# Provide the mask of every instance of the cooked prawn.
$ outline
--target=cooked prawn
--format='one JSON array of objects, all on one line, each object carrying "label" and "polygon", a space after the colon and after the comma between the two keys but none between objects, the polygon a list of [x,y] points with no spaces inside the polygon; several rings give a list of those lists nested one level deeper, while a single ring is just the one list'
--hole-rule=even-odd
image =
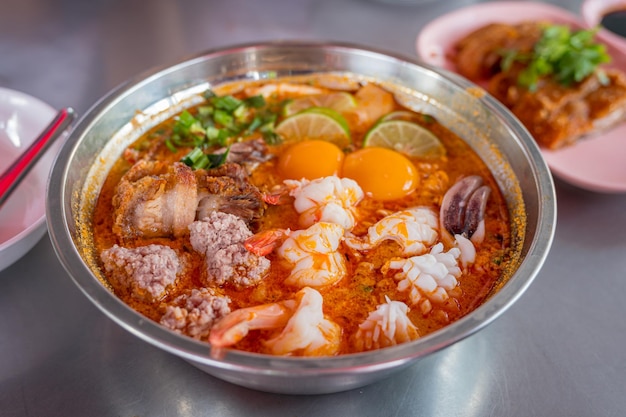
[{"label": "cooked prawn", "polygon": [[416,207],[406,210],[394,213],[385,217],[369,228],[367,235],[362,237],[350,236],[346,236],[345,243],[350,247],[356,250],[368,250],[373,248],[385,240],[393,240],[402,246],[404,256],[410,256],[420,254],[425,252],[429,246],[435,243],[438,237],[438,225],[439,223],[437,215],[433,210],[427,207]]},{"label": "cooked prawn", "polygon": [[299,222],[302,227],[308,227],[317,222],[327,222],[339,224],[346,230],[353,229],[355,222],[356,205],[363,199],[364,194],[361,188],[354,180],[347,178],[340,178],[336,176],[327,176],[313,181],[305,180],[285,180],[284,183],[289,190],[289,195],[294,197],[294,208],[300,215]]},{"label": "cooked prawn", "polygon": [[294,299],[290,299],[279,302],[235,310],[218,321],[212,329],[209,337],[209,341],[213,347],[220,348],[231,346],[243,339],[250,330],[265,329],[282,329],[277,335],[262,342],[268,353],[276,355],[318,356],[331,355],[338,353],[341,337],[341,327],[325,317],[322,310],[323,298],[319,292],[311,288],[305,287],[296,294]]},{"label": "cooked prawn", "polygon": [[261,95],[266,98],[274,95],[281,96],[300,96],[320,94],[324,93],[328,90],[311,86],[301,84],[283,83],[275,83],[266,85],[249,87],[244,90],[247,97]]},{"label": "cooked prawn", "polygon": [[320,222],[306,229],[293,231],[286,229],[271,229],[258,233],[245,241],[244,246],[251,252],[260,256],[267,255],[277,248],[278,255],[289,262],[292,266],[291,274],[283,281],[289,285],[300,287],[308,286],[317,288],[337,283],[346,275],[347,271],[344,259],[337,250],[345,232],[341,226],[333,223]]},{"label": "cooked prawn", "polygon": [[315,224],[307,229],[292,232],[276,252],[293,265],[290,275],[284,282],[289,285],[301,287],[309,286],[318,288],[336,283],[346,275],[347,271],[344,258],[337,250],[343,236],[344,231],[341,226],[333,223],[320,222]]}]

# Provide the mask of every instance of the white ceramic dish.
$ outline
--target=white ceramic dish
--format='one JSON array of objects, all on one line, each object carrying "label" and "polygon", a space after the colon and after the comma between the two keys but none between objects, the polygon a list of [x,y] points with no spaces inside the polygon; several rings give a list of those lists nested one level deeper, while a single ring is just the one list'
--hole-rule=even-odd
[{"label": "white ceramic dish", "polygon": [[[575,15],[561,8],[547,4],[534,2],[495,2],[473,5],[451,12],[436,19],[424,27],[417,37],[416,46],[419,57],[428,63],[455,72],[455,66],[451,59],[453,48],[457,41],[472,30],[493,22],[515,23],[527,20],[545,20],[568,25],[577,28],[587,27],[585,23]],[[598,192],[619,193],[626,192],[626,165],[623,160],[626,153],[626,123],[595,137],[583,140],[567,149],[555,151],[541,150],[553,174],[565,181],[582,188]],[[604,32],[597,35],[607,46],[609,52],[613,58],[611,65],[626,72],[626,54],[605,39]]]},{"label": "white ceramic dish", "polygon": [[[626,9],[626,0],[586,0],[582,3],[581,10],[581,16],[588,27],[594,27],[600,25],[603,16],[608,12],[621,9]],[[604,37],[616,47],[626,53],[626,38],[617,35],[606,29],[601,29],[602,36]]]},{"label": "white ceramic dish", "polygon": [[[41,238],[46,232],[45,209],[45,197],[47,177],[55,155],[60,145],[58,140],[41,158],[0,209],[0,270],[7,268],[29,251]],[[38,99],[20,92],[0,87],[0,172],[4,171],[36,138],[54,117],[55,112],[52,107]]]}]

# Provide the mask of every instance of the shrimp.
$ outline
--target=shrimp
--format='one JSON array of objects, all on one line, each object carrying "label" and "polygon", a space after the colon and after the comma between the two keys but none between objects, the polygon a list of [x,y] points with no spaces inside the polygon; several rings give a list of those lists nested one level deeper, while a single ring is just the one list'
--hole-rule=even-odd
[{"label": "shrimp", "polygon": [[344,234],[344,229],[339,225],[333,223],[319,222],[306,229],[293,231],[286,229],[270,229],[259,233],[246,240],[244,245],[249,251],[258,255],[267,255],[277,247],[277,254],[293,266],[289,276],[284,280],[286,284],[302,288],[307,286],[318,288],[334,284],[340,281],[347,273],[347,269],[344,259],[337,250]]},{"label": "shrimp", "polygon": [[403,249],[403,256],[409,256],[421,254],[425,252],[429,246],[435,243],[438,237],[438,220],[437,215],[432,209],[425,207],[416,207],[394,213],[385,217],[369,228],[366,236],[360,238],[353,236],[346,236],[345,243],[351,248],[357,250],[369,250],[376,246],[385,240],[392,240],[400,244]]},{"label": "shrimp", "polygon": [[301,287],[308,286],[317,288],[337,283],[347,274],[347,270],[344,259],[337,250],[343,236],[344,231],[341,226],[333,223],[320,222],[315,224],[307,229],[292,232],[276,252],[293,265],[290,275],[284,282],[289,285]]},{"label": "shrimp", "polygon": [[274,95],[287,96],[300,96],[322,94],[326,92],[327,90],[306,85],[287,83],[275,83],[266,85],[249,87],[245,89],[246,97],[261,95],[266,98]]},{"label": "shrimp", "polygon": [[393,94],[374,84],[368,83],[358,90],[354,95],[357,106],[343,113],[352,129],[365,131],[384,115],[394,111],[394,101]]},{"label": "shrimp", "polygon": [[341,327],[324,316],[322,308],[323,299],[320,293],[314,289],[306,287],[297,292],[294,299],[285,300],[275,303],[262,305],[235,310],[218,321],[211,330],[209,341],[213,347],[218,349],[234,345],[245,337],[250,331],[263,329],[268,330],[276,329],[278,334],[264,341],[263,345],[267,352],[276,355],[315,356],[326,356],[338,353],[341,339]]},{"label": "shrimp", "polygon": [[366,320],[360,324],[358,329],[354,337],[356,348],[361,351],[377,349],[411,341],[420,337],[417,329],[413,324],[407,314],[409,310],[408,306],[404,303],[399,301],[392,301],[385,295],[386,302],[379,305],[375,311],[370,312]]},{"label": "shrimp", "polygon": [[398,282],[397,290],[401,292],[409,290],[409,298],[412,304],[419,306],[423,314],[429,313],[432,309],[432,302],[441,304],[450,298],[450,294],[458,285],[457,279],[462,275],[462,271],[457,262],[461,252],[458,248],[452,248],[447,252],[443,252],[443,244],[439,243],[432,248],[431,253],[405,259],[389,261],[387,268],[392,269],[399,269],[403,270],[394,276]]},{"label": "shrimp", "polygon": [[328,176],[313,181],[305,180],[298,181],[294,180],[284,180],[285,184],[289,190],[289,195],[295,198],[294,203],[294,208],[300,215],[299,222],[302,227],[308,227],[317,222],[327,222],[339,224],[346,230],[353,229],[355,222],[355,206],[363,199],[364,194],[361,188],[354,180],[347,178],[340,178],[336,176]]}]

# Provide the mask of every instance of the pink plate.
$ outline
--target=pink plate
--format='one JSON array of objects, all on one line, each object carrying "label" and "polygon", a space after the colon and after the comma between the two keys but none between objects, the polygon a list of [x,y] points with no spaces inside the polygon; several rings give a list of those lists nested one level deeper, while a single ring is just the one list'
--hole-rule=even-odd
[{"label": "pink plate", "polygon": [[[455,43],[468,33],[490,23],[500,22],[505,23],[516,23],[528,20],[540,20],[569,25],[576,28],[587,27],[583,21],[569,11],[548,4],[533,2],[494,2],[473,5],[453,11],[434,20],[421,30],[416,41],[416,48],[419,56],[424,62],[455,72],[455,67],[451,59]],[[554,175],[576,186],[594,191],[616,193],[626,192],[626,164],[623,159],[626,154],[626,125],[621,125],[614,129],[592,138],[583,140],[567,149],[555,151],[541,150]],[[611,66],[618,68],[626,72],[626,54],[613,44],[608,42],[603,33],[599,33],[598,38],[607,44],[607,48],[613,59]]]}]

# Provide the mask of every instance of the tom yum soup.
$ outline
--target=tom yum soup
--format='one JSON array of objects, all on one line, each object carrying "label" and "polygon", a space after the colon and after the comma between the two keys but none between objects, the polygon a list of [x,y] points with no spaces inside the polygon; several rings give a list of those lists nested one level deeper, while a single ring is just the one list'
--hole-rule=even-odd
[{"label": "tom yum soup", "polygon": [[104,276],[115,293],[136,311],[174,331],[209,343],[215,348],[226,347],[274,355],[320,356],[361,352],[412,341],[448,325],[479,306],[502,280],[516,252],[511,237],[511,221],[506,202],[488,168],[466,143],[432,117],[402,107],[391,92],[373,82],[337,83],[319,76],[302,82],[280,80],[229,85],[204,93],[204,101],[151,129],[125,150],[108,175],[94,209],[94,240]]}]

